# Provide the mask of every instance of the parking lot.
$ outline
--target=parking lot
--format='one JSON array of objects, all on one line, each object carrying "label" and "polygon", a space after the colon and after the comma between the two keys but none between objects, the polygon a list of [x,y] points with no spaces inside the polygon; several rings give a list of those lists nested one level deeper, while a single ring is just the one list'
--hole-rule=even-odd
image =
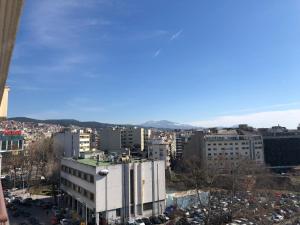
[{"label": "parking lot", "polygon": [[179,209],[175,207],[173,209],[169,209],[169,215],[173,220],[169,221],[169,225],[184,225],[209,224],[216,225],[227,224],[236,225],[240,224],[242,225],[279,224],[300,225],[300,196],[292,193],[264,192],[238,192],[234,195],[226,191],[216,191],[211,194],[208,205],[194,204],[184,209]]}]

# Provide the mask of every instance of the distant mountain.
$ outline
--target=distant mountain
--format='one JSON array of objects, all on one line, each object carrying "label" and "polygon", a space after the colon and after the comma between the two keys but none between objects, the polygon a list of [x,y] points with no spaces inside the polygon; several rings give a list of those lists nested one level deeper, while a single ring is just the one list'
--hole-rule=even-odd
[{"label": "distant mountain", "polygon": [[200,128],[191,125],[176,123],[171,121],[165,120],[161,120],[159,121],[148,121],[139,125],[140,126],[144,127],[157,128],[174,129],[195,129]]},{"label": "distant mountain", "polygon": [[24,117],[14,117],[8,119],[21,122],[24,122],[41,123],[56,124],[67,127],[72,125],[74,126],[83,127],[87,127],[95,129],[99,129],[109,127],[120,125],[121,126],[130,126],[147,127],[151,128],[170,129],[198,129],[201,127],[197,127],[190,125],[177,123],[165,120],[155,121],[149,121],[139,125],[129,125],[101,123],[102,122],[90,121],[84,122],[72,119],[57,119],[41,120]]},{"label": "distant mountain", "polygon": [[71,125],[82,127],[87,127],[96,129],[108,127],[117,125],[115,124],[102,123],[93,121],[82,122],[77,120],[69,119],[62,119],[44,120],[40,120],[24,117],[15,117],[13,118],[9,118],[9,120],[12,120],[22,122],[42,123],[55,124],[56,124],[67,127]]}]

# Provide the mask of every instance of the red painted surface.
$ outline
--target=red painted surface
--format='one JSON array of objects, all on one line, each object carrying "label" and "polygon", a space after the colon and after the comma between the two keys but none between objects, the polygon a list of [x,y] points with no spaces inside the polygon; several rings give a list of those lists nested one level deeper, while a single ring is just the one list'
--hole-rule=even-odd
[{"label": "red painted surface", "polygon": [[8,136],[22,135],[22,131],[20,130],[4,130],[3,132],[2,130],[2,134]]}]

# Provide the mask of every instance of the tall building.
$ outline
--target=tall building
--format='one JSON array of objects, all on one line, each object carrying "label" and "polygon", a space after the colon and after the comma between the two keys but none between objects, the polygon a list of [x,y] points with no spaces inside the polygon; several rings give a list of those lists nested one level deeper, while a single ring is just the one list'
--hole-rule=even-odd
[{"label": "tall building", "polygon": [[56,152],[60,152],[62,156],[67,157],[79,156],[80,150],[80,145],[79,143],[80,137],[78,132],[72,132],[68,130],[66,130],[61,132],[53,134],[53,145]]},{"label": "tall building", "polygon": [[184,146],[184,139],[180,134],[176,134],[176,159],[182,159],[183,152]]},{"label": "tall building", "polygon": [[82,152],[86,152],[91,151],[91,141],[90,143],[91,138],[91,134],[89,133],[87,133],[82,130],[80,130],[79,133],[79,151]]},{"label": "tall building", "polygon": [[191,137],[185,147],[183,155],[184,159],[192,159],[198,157],[201,161],[202,166],[205,168],[217,168],[223,171],[229,171],[232,167],[237,165],[244,160],[249,160],[254,162],[259,165],[263,165],[264,163],[263,141],[262,136],[253,134],[251,135],[239,135],[234,131],[226,132],[227,131],[214,134],[209,134],[202,132],[197,132],[193,135]]},{"label": "tall building", "polygon": [[68,207],[76,211],[81,217],[94,224],[111,224],[119,220],[124,223],[131,217],[137,217],[157,215],[163,213],[165,208],[165,200],[166,196],[165,187],[165,161],[135,161],[119,163],[108,162],[104,162],[93,159],[79,159],[77,160],[65,158],[61,160],[61,189],[63,192],[63,204]]},{"label": "tall building", "polygon": [[161,160],[165,161],[165,167],[168,168],[169,168],[171,164],[170,160],[171,158],[170,154],[171,154],[170,144],[166,142],[161,139],[153,139],[149,141],[148,146],[148,158],[152,160]]},{"label": "tall building", "polygon": [[143,128],[135,127],[115,127],[111,128],[106,128],[102,129],[99,133],[100,137],[100,142],[101,150],[109,152],[120,152],[124,149],[127,148],[133,150],[137,150],[143,151],[145,150],[145,146],[147,146],[147,141],[149,137],[150,131]]},{"label": "tall building", "polygon": [[8,96],[10,88],[7,86],[5,86],[3,94],[0,105],[0,119],[3,118],[1,119],[6,119],[8,114]]}]

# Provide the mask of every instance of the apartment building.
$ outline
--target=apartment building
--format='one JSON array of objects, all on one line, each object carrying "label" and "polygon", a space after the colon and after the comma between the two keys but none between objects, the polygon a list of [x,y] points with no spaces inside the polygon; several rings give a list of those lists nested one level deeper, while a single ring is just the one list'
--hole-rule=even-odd
[{"label": "apartment building", "polygon": [[189,141],[185,147],[185,150],[183,155],[185,159],[189,159],[198,157],[201,161],[203,167],[208,168],[217,168],[224,171],[229,170],[240,163],[244,160],[250,160],[256,162],[259,166],[264,164],[264,150],[263,140],[261,135],[252,134],[246,135],[240,135],[235,131],[226,132],[220,131],[220,132],[213,134],[206,133],[202,132],[197,132],[193,135],[191,137]]},{"label": "apartment building", "polygon": [[56,152],[60,152],[62,156],[67,157],[79,156],[79,133],[75,133],[68,130],[66,130],[54,134],[53,137],[53,146]]},{"label": "apartment building", "polygon": [[61,189],[63,192],[63,204],[68,207],[76,211],[81,217],[94,224],[114,223],[117,220],[123,222],[127,221],[130,217],[138,217],[155,215],[163,213],[165,206],[165,161],[134,161],[119,163],[105,162],[90,158],[88,159],[77,159],[65,158],[61,160]]},{"label": "apartment building", "polygon": [[90,143],[91,138],[91,134],[89,133],[87,133],[82,130],[80,130],[79,133],[79,151],[82,152],[86,152],[91,151],[91,141]]},{"label": "apartment building", "polygon": [[150,133],[151,135],[151,131],[148,130],[143,128],[135,127],[115,127],[111,128],[105,128],[103,129],[99,132],[100,136],[100,142],[101,150],[111,152],[121,152],[123,148],[124,149],[127,148],[132,150],[133,149],[138,149],[142,151],[146,150],[147,145],[147,141],[149,138]]},{"label": "apartment building", "polygon": [[171,159],[170,154],[171,152],[170,145],[169,143],[164,141],[161,139],[153,139],[149,141],[148,146],[148,159],[155,160],[161,160],[165,161],[165,168],[169,168],[171,164],[170,159]]}]

